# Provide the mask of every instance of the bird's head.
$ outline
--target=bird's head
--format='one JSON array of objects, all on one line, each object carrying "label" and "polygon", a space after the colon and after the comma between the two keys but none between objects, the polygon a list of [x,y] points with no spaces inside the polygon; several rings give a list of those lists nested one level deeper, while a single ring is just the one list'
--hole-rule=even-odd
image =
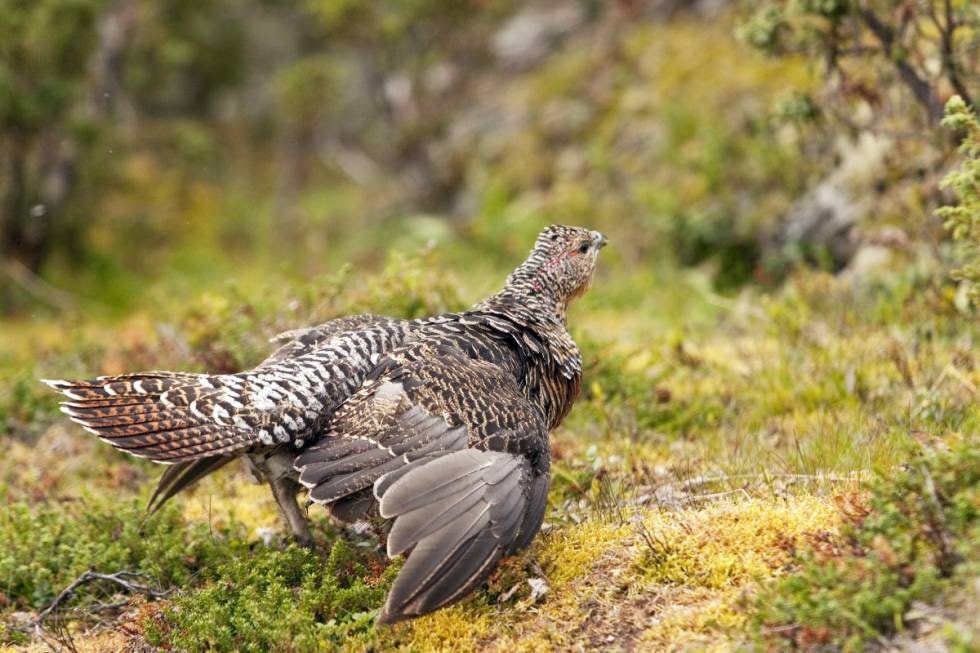
[{"label": "bird's head", "polygon": [[518,297],[550,300],[561,314],[570,301],[582,295],[589,287],[595,268],[599,251],[607,242],[606,237],[600,232],[578,227],[553,225],[544,229],[539,235],[528,257],[508,278],[505,293],[513,297],[516,293]]}]

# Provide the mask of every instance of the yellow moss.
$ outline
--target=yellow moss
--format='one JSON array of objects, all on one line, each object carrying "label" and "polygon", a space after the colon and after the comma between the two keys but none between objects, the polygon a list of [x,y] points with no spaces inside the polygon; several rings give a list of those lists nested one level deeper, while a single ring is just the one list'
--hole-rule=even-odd
[{"label": "yellow moss", "polygon": [[461,605],[456,605],[411,622],[395,626],[390,633],[385,633],[385,643],[405,651],[426,651],[451,650],[464,652],[480,650],[480,641],[491,636],[497,616],[485,610],[481,615],[471,600]]},{"label": "yellow moss", "polygon": [[669,552],[666,559],[650,558],[650,550],[633,526],[591,522],[546,534],[525,557],[540,564],[552,589],[536,606],[524,600],[487,608],[479,598],[400,627],[384,638],[386,644],[406,650],[481,650],[518,652],[563,649],[574,645],[607,650],[647,648],[657,650],[731,650],[733,636],[745,622],[737,602],[756,580],[775,576],[786,559],[783,543],[807,532],[835,527],[837,514],[829,499],[804,495],[790,502],[775,498],[729,501],[673,512],[647,511],[642,520],[649,532],[657,534]]},{"label": "yellow moss", "polygon": [[383,644],[403,650],[481,650],[518,652],[563,649],[574,645],[607,650],[645,648],[660,650],[729,650],[732,636],[745,622],[738,608],[739,599],[754,581],[776,575],[785,560],[784,542],[807,532],[835,527],[837,514],[829,499],[803,495],[790,502],[775,498],[728,501],[672,512],[649,509],[643,516],[643,525],[665,543],[668,553],[664,559],[654,557],[635,527],[596,521],[561,529],[541,537],[524,559],[539,564],[552,589],[537,605],[519,600],[499,606],[486,606],[480,597],[398,628],[383,637]]},{"label": "yellow moss", "polygon": [[[118,629],[109,630],[84,632],[80,634],[73,634],[72,639],[73,650],[79,653],[103,653],[107,651],[117,651],[130,650],[131,636]],[[47,653],[53,650],[53,645],[36,640],[24,647],[0,646],[0,653],[4,653],[17,651],[21,653]]]},{"label": "yellow moss", "polygon": [[586,574],[608,550],[610,546],[631,534],[631,527],[597,522],[587,522],[577,526],[549,533],[540,547],[536,547],[535,556],[547,574],[553,588],[561,587],[565,583]]},{"label": "yellow moss", "polygon": [[645,578],[655,582],[718,588],[733,584],[741,584],[753,578],[767,575],[785,560],[785,552],[780,548],[780,544],[805,532],[826,528],[835,521],[833,505],[825,499],[801,495],[790,502],[774,499],[753,499],[734,503],[728,502],[717,503],[701,510],[650,514],[644,521],[645,528],[657,540],[656,548],[648,550],[638,564],[638,569]]},{"label": "yellow moss", "polygon": [[702,509],[663,514],[650,514],[643,524],[664,545],[665,553],[647,552],[640,558],[637,571],[642,576],[644,591],[662,593],[663,607],[643,632],[641,640],[657,649],[670,650],[690,649],[723,650],[730,647],[730,637],[743,623],[744,618],[737,608],[738,600],[753,583],[779,574],[787,555],[784,544],[793,541],[804,533],[835,528],[837,524],[837,511],[828,497],[800,496],[788,501],[774,498],[718,503]]},{"label": "yellow moss", "polygon": [[741,595],[741,591],[729,590],[723,592],[700,590],[696,591],[669,591],[662,596],[664,609],[651,620],[650,626],[637,638],[641,648],[664,651],[690,650],[707,651],[727,651],[736,648],[730,636],[743,624],[745,618],[733,609]]},{"label": "yellow moss", "polygon": [[[587,575],[612,551],[622,549],[621,542],[631,534],[630,527],[596,522],[590,522],[540,536],[533,547],[521,558],[538,563],[545,573],[551,589],[543,605],[534,605],[525,600],[517,600],[504,605],[487,607],[479,596],[410,623],[397,626],[385,639],[386,644],[406,650],[484,650],[498,648],[505,642],[507,650],[534,651],[562,640],[559,634],[562,629],[548,623],[550,615],[564,627],[580,616],[576,609],[583,597],[578,591],[565,595],[561,589]],[[533,623],[533,627],[527,628],[526,623]]]}]

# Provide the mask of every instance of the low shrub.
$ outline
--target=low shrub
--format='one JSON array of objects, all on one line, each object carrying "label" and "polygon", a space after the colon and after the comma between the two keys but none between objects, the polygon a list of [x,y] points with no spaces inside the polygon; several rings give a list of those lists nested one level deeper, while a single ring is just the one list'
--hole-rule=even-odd
[{"label": "low shrub", "polygon": [[337,540],[325,560],[321,554],[292,545],[283,550],[259,548],[245,555],[236,556],[202,572],[207,584],[197,590],[180,595],[153,616],[145,618],[142,624],[147,641],[155,645],[170,645],[182,650],[261,651],[279,650],[300,651],[333,650],[351,638],[372,632],[375,612],[383,601],[397,566],[386,568],[377,555],[359,550],[342,540]]},{"label": "low shrub", "polygon": [[922,448],[901,469],[884,472],[872,483],[868,497],[844,496],[840,502],[846,525],[839,535],[827,532],[811,534],[807,545],[794,553],[794,571],[759,593],[752,605],[757,636],[766,649],[827,647],[849,651],[864,650],[870,641],[878,641],[914,626],[910,611],[914,603],[937,601],[946,591],[962,585],[980,570],[980,448],[977,436],[968,436],[946,447]]},{"label": "low shrub", "polygon": [[203,569],[231,556],[244,545],[242,531],[234,525],[223,531],[212,531],[207,524],[191,524],[184,521],[175,505],[168,506],[146,520],[143,503],[135,498],[120,505],[107,497],[33,505],[17,502],[5,506],[0,512],[0,596],[5,604],[24,609],[44,607],[65,587],[88,569],[108,573],[123,571],[145,574],[148,583],[163,588],[182,585]]}]

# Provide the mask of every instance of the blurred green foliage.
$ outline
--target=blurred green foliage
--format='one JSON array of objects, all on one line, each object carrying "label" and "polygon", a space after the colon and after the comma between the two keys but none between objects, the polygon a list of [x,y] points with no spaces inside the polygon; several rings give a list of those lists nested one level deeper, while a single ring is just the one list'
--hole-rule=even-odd
[{"label": "blurred green foliage", "polygon": [[130,33],[118,36],[126,41],[120,53],[119,92],[126,94],[124,98],[106,98],[113,101],[132,100],[140,112],[151,115],[181,114],[191,117],[206,118],[212,116],[213,104],[220,99],[222,91],[235,88],[243,82],[248,73],[248,3],[189,0],[164,0],[160,2],[123,2],[114,8],[122,24],[113,27]]},{"label": "blurred green foliage", "polygon": [[[50,215],[48,210],[67,200],[68,189],[64,187],[69,172],[46,161],[56,150],[62,160],[78,158],[77,148],[92,147],[99,125],[81,109],[89,101],[88,57],[96,42],[99,11],[107,4],[99,0],[45,0],[38,2],[5,1],[0,4],[0,258],[12,257],[30,269],[37,269],[55,246],[52,240],[72,238],[70,217]],[[0,309],[12,301],[5,285],[0,285]]]},{"label": "blurred green foliage", "polygon": [[96,24],[99,12],[106,3],[102,0],[42,0],[38,2],[24,2],[17,0],[5,0],[0,6],[0,125],[3,129],[4,139],[25,140],[42,131],[50,122],[62,122],[84,89],[88,53],[93,49],[96,36]]},{"label": "blurred green foliage", "polygon": [[937,213],[946,220],[945,225],[955,240],[959,241],[963,266],[954,272],[954,277],[966,283],[971,300],[980,306],[980,127],[975,112],[958,96],[954,96],[947,104],[943,124],[963,134],[963,141],[959,151],[966,157],[960,168],[951,172],[943,179],[943,184],[952,190],[958,202],[955,206],[942,207]]},{"label": "blurred green foliage", "polygon": [[[635,16],[624,7],[570,3],[538,12],[504,0],[473,5],[439,0],[405,3],[305,2],[295,6],[252,0],[231,3],[129,0],[109,3],[53,0],[10,6],[1,79],[24,77],[0,95],[10,106],[52,100],[30,130],[3,130],[0,141],[30,132],[30,141],[0,163],[4,199],[2,253],[60,289],[77,295],[85,311],[123,312],[141,304],[147,282],[212,285],[231,274],[251,282],[276,274],[311,276],[335,271],[338,263],[377,264],[377,238],[397,233],[464,241],[472,254],[499,264],[547,222],[583,222],[607,231],[621,244],[624,264],[701,266],[718,288],[727,293],[747,282],[777,283],[790,268],[769,241],[795,203],[834,162],[836,138],[863,130],[910,128],[915,112],[890,102],[902,79],[881,47],[868,46],[868,11],[848,2],[773,2],[759,7],[741,28],[742,40],[779,57],[757,59],[733,37],[740,16],[727,9],[696,9],[705,16],[680,12],[665,24],[654,8]],[[877,182],[883,195],[871,220],[893,225],[917,239],[936,240],[927,220],[936,196],[908,186],[948,148],[934,138],[926,149],[905,143]],[[941,29],[902,29],[902,45],[939,55],[946,68],[926,80],[937,98],[955,77],[969,86],[973,69],[962,62],[976,33],[970,8],[954,2],[952,18],[937,15],[938,25],[954,31],[950,53],[942,49]],[[18,269],[4,274],[0,302],[8,312],[63,311],[66,303]],[[930,23],[938,2],[897,17],[912,26]],[[886,109],[886,121],[856,119]],[[824,81],[814,73],[817,60],[828,66]]]}]

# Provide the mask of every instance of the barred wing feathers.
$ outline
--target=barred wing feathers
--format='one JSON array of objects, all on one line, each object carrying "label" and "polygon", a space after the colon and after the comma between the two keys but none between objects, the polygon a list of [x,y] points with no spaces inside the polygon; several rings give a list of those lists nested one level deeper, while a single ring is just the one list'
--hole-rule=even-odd
[{"label": "barred wing feathers", "polygon": [[[298,357],[309,353],[338,338],[369,329],[374,330],[380,329],[397,330],[404,324],[403,320],[372,314],[362,314],[337,318],[316,326],[285,331],[273,337],[270,342],[281,346],[259,366],[265,366]],[[374,347],[373,342],[367,347]]]}]

